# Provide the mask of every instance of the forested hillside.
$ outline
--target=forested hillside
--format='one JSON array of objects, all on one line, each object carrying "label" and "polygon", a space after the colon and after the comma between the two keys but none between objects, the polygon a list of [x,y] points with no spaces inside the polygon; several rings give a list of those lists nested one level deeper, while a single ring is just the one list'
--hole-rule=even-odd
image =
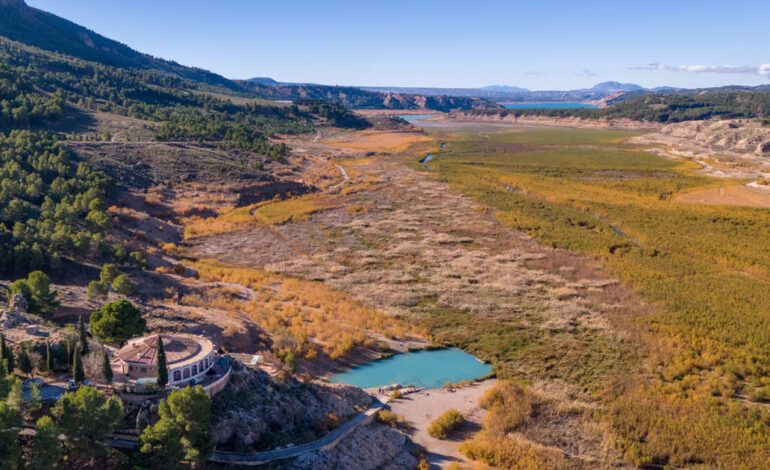
[{"label": "forested hillside", "polygon": [[696,94],[686,92],[665,94],[646,94],[623,100],[602,109],[527,109],[476,111],[470,112],[481,114],[485,113],[503,115],[528,115],[558,117],[578,117],[591,119],[606,118],[626,118],[641,121],[668,123],[716,118],[724,119],[745,118],[770,118],[770,91],[724,90],[726,91],[707,91]]},{"label": "forested hillside", "polygon": [[58,52],[82,59],[118,67],[129,67],[159,70],[204,84],[222,87],[235,91],[241,90],[237,84],[221,76],[205,70],[183,66],[174,62],[156,58],[139,52],[121,43],[105,37],[72,22],[47,12],[27,6],[23,0],[0,0],[0,36],[51,51]]},{"label": "forested hillside", "polygon": [[0,135],[0,272],[25,273],[34,270],[59,268],[63,257],[90,260],[112,259],[115,253],[123,250],[108,244],[104,234],[111,222],[105,211],[105,203],[111,183],[110,178],[76,159],[47,133],[14,130],[7,136]]},{"label": "forested hillside", "polygon": [[[308,133],[318,126],[364,128],[370,124],[337,102],[307,99],[290,105],[257,99],[253,93],[221,77],[154,59],[55,16],[26,6],[22,1],[0,1],[0,50],[0,272],[21,275],[36,269],[51,270],[61,267],[64,260],[79,262],[127,261],[126,250],[110,233],[110,217],[106,214],[111,188],[117,184],[110,175],[97,171],[61,141],[99,140],[107,142],[113,138],[109,133],[96,133],[88,126],[100,120],[130,119],[141,124],[157,142],[180,142],[239,152],[239,159],[254,159],[252,167],[261,167],[260,158],[282,160],[289,150],[285,144],[270,137],[280,134]],[[84,36],[93,41],[95,48],[82,44]]]}]

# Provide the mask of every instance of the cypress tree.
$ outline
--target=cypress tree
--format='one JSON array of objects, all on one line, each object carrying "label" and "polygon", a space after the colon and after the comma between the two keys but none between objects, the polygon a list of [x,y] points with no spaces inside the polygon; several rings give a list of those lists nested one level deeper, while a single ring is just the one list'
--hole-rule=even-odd
[{"label": "cypress tree", "polygon": [[79,336],[80,347],[81,355],[83,356],[87,355],[89,351],[87,335],[86,330],[84,324],[83,317],[82,314],[79,318],[77,327]]},{"label": "cypress tree", "polygon": [[30,375],[33,370],[32,362],[29,355],[26,347],[23,345],[19,347],[18,358],[18,365],[21,372],[28,376]]},{"label": "cypress tree", "polygon": [[113,372],[110,363],[109,357],[106,351],[103,348],[103,358],[102,371],[104,380],[108,383],[111,383],[113,378]]},{"label": "cypress tree", "polygon": [[161,335],[159,334],[157,338],[157,384],[159,388],[163,389],[168,383],[168,374],[167,361]]},{"label": "cypress tree", "polygon": [[50,342],[46,341],[45,353],[46,355],[45,360],[45,364],[46,370],[50,373],[52,373],[54,368],[54,364],[52,351],[51,349]]},{"label": "cypress tree", "polygon": [[5,360],[8,373],[13,374],[15,367],[15,357],[14,352],[12,348],[6,346],[5,351],[3,358]]},{"label": "cypress tree", "polygon": [[3,333],[0,333],[0,360],[4,360],[6,358],[7,354],[7,346],[5,336]]},{"label": "cypress tree", "polygon": [[7,372],[12,374],[14,367],[14,360],[13,353],[12,349],[8,347],[4,333],[0,333],[0,361],[6,361]]},{"label": "cypress tree", "polygon": [[79,349],[76,349],[73,360],[73,378],[74,382],[78,384],[83,382],[85,379],[85,375],[82,362],[81,353]]}]

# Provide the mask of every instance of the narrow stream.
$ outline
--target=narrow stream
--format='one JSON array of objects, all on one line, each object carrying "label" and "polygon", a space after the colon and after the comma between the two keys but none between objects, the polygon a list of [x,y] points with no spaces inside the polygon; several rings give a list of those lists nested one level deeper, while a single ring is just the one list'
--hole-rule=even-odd
[{"label": "narrow stream", "polygon": [[433,160],[434,156],[432,153],[428,153],[419,161],[424,167],[430,171],[434,171],[434,168],[427,164],[432,160]]}]

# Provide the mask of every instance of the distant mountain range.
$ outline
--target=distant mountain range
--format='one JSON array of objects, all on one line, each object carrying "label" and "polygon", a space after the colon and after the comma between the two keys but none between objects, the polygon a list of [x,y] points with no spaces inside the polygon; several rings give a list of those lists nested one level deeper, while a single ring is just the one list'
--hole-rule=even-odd
[{"label": "distant mountain range", "polygon": [[767,92],[767,87],[725,87],[701,90],[686,90],[668,87],[647,89],[635,84],[609,81],[600,83],[590,88],[573,90],[545,90],[535,91],[508,85],[493,85],[477,88],[331,86],[307,83],[284,83],[268,77],[258,77],[246,80],[232,80],[206,70],[181,65],[173,61],[162,59],[137,51],[126,45],[103,36],[75,23],[38,9],[30,7],[22,0],[0,0],[0,36],[42,49],[114,67],[148,69],[162,72],[184,79],[197,88],[212,88],[223,91],[273,100],[325,100],[356,108],[421,109],[444,111],[455,109],[488,109],[501,108],[498,103],[530,101],[592,101],[610,104],[643,94],[692,94],[704,92],[750,90]]},{"label": "distant mountain range", "polygon": [[566,90],[544,90],[534,91],[519,87],[504,85],[495,85],[478,88],[436,88],[414,87],[359,87],[366,90],[383,92],[416,93],[430,96],[435,95],[449,95],[456,96],[477,97],[499,102],[512,101],[576,101],[599,100],[606,98],[614,94],[646,90],[639,85],[609,81],[600,83],[588,89]]}]

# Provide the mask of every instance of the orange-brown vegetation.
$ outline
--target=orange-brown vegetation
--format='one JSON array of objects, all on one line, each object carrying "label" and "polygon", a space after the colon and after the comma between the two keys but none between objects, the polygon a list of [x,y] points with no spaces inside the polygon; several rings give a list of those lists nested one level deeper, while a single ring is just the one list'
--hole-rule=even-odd
[{"label": "orange-brown vegetation", "polygon": [[522,469],[562,468],[567,466],[567,461],[560,450],[544,446],[528,439],[521,433],[522,429],[534,416],[541,404],[531,392],[516,383],[502,381],[487,392],[480,401],[480,406],[487,411],[482,428],[474,437],[461,445],[460,451],[469,458],[499,468]]},{"label": "orange-brown vegetation", "polygon": [[380,152],[399,153],[405,151],[416,143],[429,142],[433,141],[432,137],[413,132],[395,132],[366,131],[343,135],[335,139],[325,140],[324,143],[329,146],[340,149],[368,152]]},{"label": "orange-brown vegetation", "polygon": [[390,337],[402,337],[411,332],[409,327],[355,301],[346,294],[335,290],[319,282],[308,281],[271,273],[259,269],[235,267],[209,260],[202,260],[193,264],[202,281],[239,284],[253,291],[255,295],[250,298],[235,294],[226,287],[211,288],[207,292],[188,295],[183,298],[183,303],[200,307],[208,307],[247,314],[272,336],[274,348],[279,355],[300,355],[311,359],[319,349],[334,359],[343,357],[358,345],[374,346],[376,342],[371,333],[380,333]]}]

